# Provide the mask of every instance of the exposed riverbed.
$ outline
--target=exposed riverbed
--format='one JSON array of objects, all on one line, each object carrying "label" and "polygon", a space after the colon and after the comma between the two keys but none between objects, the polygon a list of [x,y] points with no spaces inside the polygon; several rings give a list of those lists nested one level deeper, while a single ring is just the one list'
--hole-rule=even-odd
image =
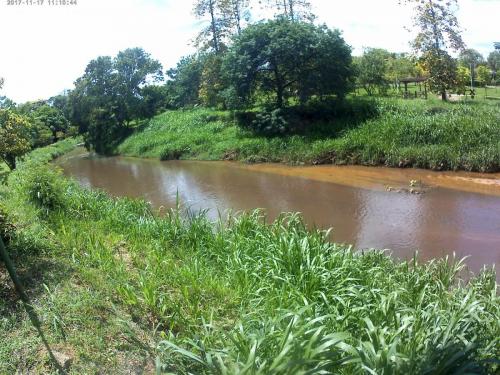
[{"label": "exposed riverbed", "polygon": [[357,248],[375,248],[390,249],[398,258],[410,258],[417,249],[422,259],[426,260],[454,253],[459,257],[471,256],[466,262],[472,271],[478,271],[485,265],[500,265],[500,174],[484,174],[428,171],[411,169],[398,169],[344,166],[292,167],[276,164],[247,165],[228,162],[175,161],[162,162],[154,160],[119,157],[106,158],[94,157],[79,149],[57,161],[68,176],[72,176],[84,186],[103,189],[113,195],[144,198],[158,208],[175,207],[178,195],[181,205],[195,211],[209,209],[209,215],[216,219],[218,212],[248,210],[263,207],[271,220],[283,211],[302,212],[308,224],[323,228],[333,228],[332,240],[352,244]]}]

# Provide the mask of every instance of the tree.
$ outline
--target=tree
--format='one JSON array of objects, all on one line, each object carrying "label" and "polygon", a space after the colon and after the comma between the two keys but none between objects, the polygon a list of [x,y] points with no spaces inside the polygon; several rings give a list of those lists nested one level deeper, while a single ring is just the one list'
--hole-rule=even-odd
[{"label": "tree", "polygon": [[11,110],[0,109],[0,159],[4,161],[12,171],[16,166],[16,158],[20,157],[26,153],[31,149],[30,136],[30,126],[29,119],[26,117],[16,113]]},{"label": "tree", "polygon": [[388,65],[390,57],[390,53],[386,49],[372,48],[366,48],[363,53],[360,59],[357,60],[358,80],[360,84],[364,87],[369,96],[373,95],[375,88],[378,88],[379,93],[386,94],[390,82],[387,78],[388,70]]},{"label": "tree", "polygon": [[158,112],[163,111],[167,108],[168,104],[168,91],[165,85],[161,86],[157,85],[147,85],[141,89],[141,95],[142,99],[140,107],[140,118],[150,118],[156,115]]},{"label": "tree", "polygon": [[464,65],[460,65],[457,69],[457,76],[456,74],[457,79],[456,83],[457,93],[464,95],[466,91],[471,82],[471,76],[470,69]]},{"label": "tree", "polygon": [[311,8],[311,3],[306,0],[267,0],[267,5],[272,8],[276,10],[278,14],[284,17],[293,22],[298,21],[313,21],[315,17],[312,12]]},{"label": "tree", "polygon": [[430,90],[434,92],[440,93],[443,101],[447,101],[446,92],[449,90],[457,87],[457,65],[455,60],[445,51],[440,50],[440,51],[429,50],[422,58],[425,69],[429,72],[429,77],[428,81]]},{"label": "tree", "polygon": [[81,134],[87,133],[90,125],[92,115],[92,111],[98,108],[110,108],[114,107],[117,100],[116,83],[116,72],[114,72],[113,59],[108,56],[102,56],[93,60],[87,65],[84,75],[76,80],[75,84],[75,88],[70,94],[70,100],[72,111],[71,120],[73,124],[77,125]]},{"label": "tree", "polygon": [[249,13],[248,9],[250,0],[221,0],[221,7],[222,13],[224,18],[230,20],[230,25],[232,29],[234,29],[236,34],[240,35],[243,27],[242,24],[244,20],[249,18]]},{"label": "tree", "polygon": [[497,72],[500,70],[500,51],[492,51],[488,56],[487,60],[488,64],[488,65],[492,71],[496,73]]},{"label": "tree", "polygon": [[[71,105],[71,119],[74,124],[79,126],[80,133],[86,133],[86,142],[88,147],[93,147],[97,153],[109,153],[116,142],[128,132],[127,127],[132,120],[141,118],[146,112],[141,107],[144,99],[142,88],[148,84],[157,82],[162,79],[162,69],[161,64],[140,48],[123,50],[114,59],[108,56],[99,57],[89,63],[83,76],[77,79],[74,90],[70,93],[69,98]],[[107,115],[109,128],[105,129]]]},{"label": "tree", "polygon": [[16,103],[12,100],[5,96],[0,96],[0,109],[13,109],[16,107]]},{"label": "tree", "polygon": [[47,104],[57,109],[62,112],[65,118],[69,120],[71,117],[71,112],[72,108],[71,107],[70,96],[71,91],[65,91],[64,94],[55,96],[50,98],[47,102]]},{"label": "tree", "polygon": [[460,52],[458,60],[460,65],[466,66],[467,67],[471,67],[469,66],[474,65],[476,67],[482,64],[486,64],[484,58],[481,53],[476,50],[472,49],[465,49]]},{"label": "tree", "polygon": [[[464,44],[460,33],[461,31],[455,13],[457,5],[457,0],[402,0],[406,3],[414,4],[414,26],[418,29],[418,33],[412,44],[415,51],[421,54],[426,67],[430,74],[431,90],[440,94],[443,100],[447,100],[446,91],[456,83],[456,69],[452,60],[447,51],[449,48],[456,51],[463,50]],[[445,69],[453,69],[448,71]]]},{"label": "tree", "polygon": [[181,58],[176,67],[167,71],[167,75],[169,79],[166,84],[168,98],[167,101],[170,106],[176,108],[191,106],[199,104],[199,94],[201,83],[201,77],[203,70],[203,59],[198,55],[192,55]]},{"label": "tree", "polygon": [[221,99],[219,95],[224,90],[224,85],[222,75],[222,60],[221,56],[214,54],[210,54],[204,57],[203,66],[200,83],[199,96],[200,103],[205,106],[214,107],[220,103]]},{"label": "tree", "polygon": [[483,65],[481,65],[476,68],[476,79],[478,83],[482,86],[487,85],[490,81],[492,77],[492,76],[491,72],[489,68]]},{"label": "tree", "polygon": [[387,67],[386,78],[394,84],[395,88],[399,88],[399,84],[401,79],[411,77],[417,77],[422,75],[417,66],[416,61],[412,58],[403,53],[400,54],[396,53],[392,53],[387,62]]},{"label": "tree", "polygon": [[330,30],[325,26],[318,27],[309,23],[295,22],[282,18],[249,26],[236,38],[225,59],[223,69],[227,73],[232,92],[239,97],[239,101],[247,104],[251,102],[255,93],[260,92],[267,95],[273,95],[277,108],[282,108],[286,103],[287,98],[294,97],[304,102],[313,95],[336,95],[342,98],[350,87],[352,75],[350,47],[346,45],[338,30]]},{"label": "tree", "polygon": [[145,85],[163,80],[162,65],[156,60],[152,59],[150,55],[140,48],[132,48],[119,52],[113,63],[114,70],[116,71],[116,88],[118,96],[116,103],[115,116],[120,124],[128,124],[131,120],[141,118],[141,105],[142,101],[141,88]]},{"label": "tree", "polygon": [[52,134],[52,141],[56,143],[59,138],[59,133],[66,133],[69,127],[69,123],[68,120],[60,110],[54,107],[47,105],[45,105],[38,108],[33,115],[34,121],[41,124],[50,130]]},{"label": "tree", "polygon": [[229,4],[223,0],[196,0],[194,6],[193,12],[199,19],[209,16],[210,20],[209,26],[203,29],[198,36],[196,42],[198,46],[202,46],[202,49],[206,49],[211,48],[217,54],[222,53],[224,47],[223,44],[223,40],[228,36],[227,33],[231,24],[230,19],[223,17],[224,10],[230,8],[226,7]]}]

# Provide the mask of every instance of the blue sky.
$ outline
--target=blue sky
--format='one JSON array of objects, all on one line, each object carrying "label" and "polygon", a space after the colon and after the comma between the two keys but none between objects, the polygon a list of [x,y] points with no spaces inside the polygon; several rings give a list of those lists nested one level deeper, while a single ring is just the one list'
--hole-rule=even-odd
[{"label": "blue sky", "polygon": [[[115,55],[118,51],[130,47],[142,47],[162,63],[165,69],[173,67],[180,57],[194,51],[191,41],[205,21],[195,19],[191,12],[193,2],[189,0],[77,0],[77,6],[8,6],[6,0],[0,0],[0,36],[0,76],[5,78],[5,86],[0,93],[20,102],[50,97],[72,87],[74,80],[82,74],[88,61],[100,55]],[[363,47],[379,47],[399,52],[409,51],[408,43],[412,35],[403,28],[411,24],[411,8],[398,5],[398,0],[311,0],[319,22],[325,22],[329,27],[341,29],[345,39],[353,48],[354,54],[361,54]],[[486,56],[493,48],[493,41],[500,41],[500,0],[459,0],[460,8],[458,15],[459,21],[464,29],[463,37],[468,46],[477,49]],[[254,19],[268,16],[255,5],[253,9]]]}]

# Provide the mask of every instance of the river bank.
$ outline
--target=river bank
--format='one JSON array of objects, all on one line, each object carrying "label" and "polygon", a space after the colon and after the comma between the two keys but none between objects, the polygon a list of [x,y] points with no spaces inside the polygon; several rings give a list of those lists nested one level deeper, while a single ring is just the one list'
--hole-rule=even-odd
[{"label": "river bank", "polygon": [[[189,110],[168,111],[156,117],[117,147],[117,152],[122,155],[161,159],[234,160],[249,162],[276,162],[292,164],[353,164],[373,166],[412,167],[439,170],[458,170],[488,172],[500,172],[500,105],[483,102],[471,103],[443,103],[433,100],[424,100],[378,99],[372,102],[374,117],[356,120],[352,117],[343,117],[329,121],[307,123],[299,134],[265,136],[255,133],[240,125],[231,113],[200,108]],[[356,102],[352,102],[351,112],[356,113]]]},{"label": "river bank", "polygon": [[[354,374],[364,370],[414,374],[437,371],[451,372],[465,369],[493,373],[499,369],[493,361],[499,354],[495,344],[500,333],[497,320],[500,308],[494,272],[486,271],[473,277],[465,284],[458,275],[464,264],[448,259],[423,264],[417,261],[397,262],[381,251],[356,252],[350,247],[329,242],[323,232],[307,229],[299,216],[291,214],[268,225],[258,212],[232,218],[225,224],[212,222],[202,215],[183,216],[175,209],[158,218],[145,202],[123,198],[111,198],[102,192],[85,189],[45,165],[48,160],[71,145],[66,143],[32,153],[31,158],[9,176],[8,185],[0,188],[0,200],[7,222],[14,228],[9,237],[9,249],[42,321],[49,343],[55,350],[71,359],[69,373],[145,371],[216,374],[225,369],[231,374],[250,368],[266,373],[282,374],[303,371]],[[0,306],[0,371],[48,372],[53,370],[37,336],[17,304],[10,284],[2,283]]]}]

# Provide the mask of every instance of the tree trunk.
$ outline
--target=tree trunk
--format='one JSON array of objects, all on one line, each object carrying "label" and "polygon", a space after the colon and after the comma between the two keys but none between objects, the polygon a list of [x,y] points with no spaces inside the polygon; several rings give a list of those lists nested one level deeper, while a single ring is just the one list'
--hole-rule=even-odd
[{"label": "tree trunk", "polygon": [[441,93],[441,97],[442,101],[447,101],[447,99],[446,90],[442,90]]},{"label": "tree trunk", "polygon": [[214,49],[217,55],[218,53],[219,55],[220,48],[219,50],[219,46],[217,34],[217,29],[215,17],[215,12],[213,0],[209,0],[209,10],[211,18],[211,26],[213,37]]}]

